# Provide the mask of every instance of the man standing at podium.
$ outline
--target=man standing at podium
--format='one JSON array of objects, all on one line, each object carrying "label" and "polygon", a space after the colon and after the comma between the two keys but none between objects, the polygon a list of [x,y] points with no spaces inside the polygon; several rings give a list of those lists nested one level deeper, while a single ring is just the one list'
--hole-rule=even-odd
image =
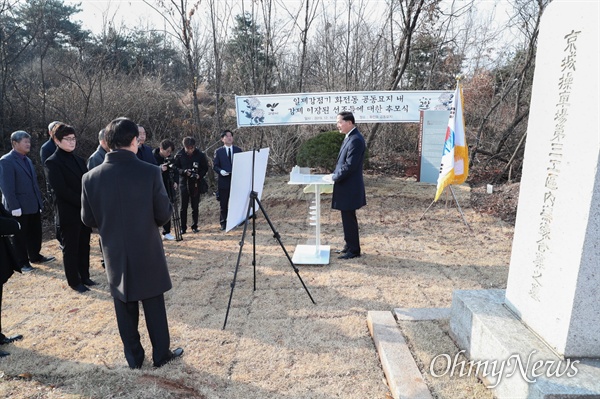
[{"label": "man standing at podium", "polygon": [[363,176],[363,164],[366,146],[364,138],[355,125],[354,115],[347,111],[338,113],[337,120],[337,127],[340,133],[344,134],[345,138],[340,149],[335,169],[331,177],[334,183],[332,202],[332,209],[340,210],[343,225],[345,245],[343,249],[335,252],[342,254],[338,259],[352,259],[361,255],[358,224],[356,216],[356,210],[366,205],[366,197]]}]

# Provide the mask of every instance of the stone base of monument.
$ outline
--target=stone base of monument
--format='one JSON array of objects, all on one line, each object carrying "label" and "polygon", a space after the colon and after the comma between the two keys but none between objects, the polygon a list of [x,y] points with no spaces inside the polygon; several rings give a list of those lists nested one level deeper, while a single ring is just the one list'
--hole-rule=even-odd
[{"label": "stone base of monument", "polygon": [[456,290],[453,295],[450,324],[452,337],[469,360],[463,361],[448,358],[450,362],[448,371],[457,375],[476,374],[491,388],[498,399],[511,398],[551,399],[582,398],[591,398],[600,399],[600,359],[565,359],[561,358],[504,306],[505,290]]}]

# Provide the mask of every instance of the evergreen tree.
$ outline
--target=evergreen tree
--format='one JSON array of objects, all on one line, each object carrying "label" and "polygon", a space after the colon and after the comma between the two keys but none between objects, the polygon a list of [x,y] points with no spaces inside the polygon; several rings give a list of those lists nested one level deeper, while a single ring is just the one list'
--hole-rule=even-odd
[{"label": "evergreen tree", "polygon": [[247,94],[259,94],[272,92],[273,88],[273,74],[274,65],[273,60],[267,57],[265,49],[265,38],[260,27],[248,12],[243,15],[237,15],[235,19],[236,25],[233,30],[233,37],[227,44],[227,50],[225,54],[224,66],[226,79],[231,83],[230,89],[234,92],[239,92]]}]

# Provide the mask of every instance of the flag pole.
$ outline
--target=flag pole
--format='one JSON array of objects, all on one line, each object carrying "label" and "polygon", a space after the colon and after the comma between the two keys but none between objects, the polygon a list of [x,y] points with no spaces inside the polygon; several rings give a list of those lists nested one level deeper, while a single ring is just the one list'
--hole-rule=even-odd
[{"label": "flag pole", "polygon": [[450,112],[442,156],[440,165],[440,169],[435,196],[432,202],[420,218],[421,221],[425,214],[439,198],[446,191],[446,205],[448,201],[448,192],[445,189],[449,187],[453,198],[456,203],[462,219],[466,226],[472,231],[465,218],[459,203],[453,190],[452,185],[461,184],[465,181],[468,175],[468,147],[466,141],[465,126],[463,116],[463,104],[462,89],[460,84],[461,76],[456,77],[457,84],[451,107],[449,108]]},{"label": "flag pole", "polygon": [[433,200],[429,206],[428,206],[419,219],[420,220],[422,220],[423,219],[425,215],[433,205],[435,202],[435,200]]}]

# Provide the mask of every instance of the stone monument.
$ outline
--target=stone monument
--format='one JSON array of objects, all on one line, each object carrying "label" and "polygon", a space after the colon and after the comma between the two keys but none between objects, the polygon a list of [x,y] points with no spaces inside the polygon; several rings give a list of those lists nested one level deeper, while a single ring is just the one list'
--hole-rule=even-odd
[{"label": "stone monument", "polygon": [[534,331],[560,355],[571,357],[600,357],[600,178],[598,167],[600,148],[598,85],[598,55],[599,51],[598,2],[571,1],[550,4],[543,17],[538,47],[524,164],[506,296],[507,305]]},{"label": "stone monument", "polygon": [[537,51],[523,172],[507,288],[505,293],[501,290],[479,291],[458,291],[454,293],[451,320],[452,335],[470,358],[506,366],[503,374],[483,376],[496,388],[495,395],[499,398],[600,398],[600,361],[593,359],[600,358],[600,194],[599,65],[599,19],[600,3],[596,1],[566,1],[556,0],[549,4],[542,17]]}]

